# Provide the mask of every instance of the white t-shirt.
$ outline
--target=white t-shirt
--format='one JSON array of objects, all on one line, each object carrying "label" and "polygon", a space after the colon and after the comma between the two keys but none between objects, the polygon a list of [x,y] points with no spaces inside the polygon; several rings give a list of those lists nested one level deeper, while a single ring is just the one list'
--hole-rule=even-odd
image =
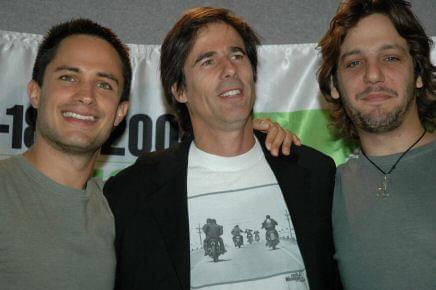
[{"label": "white t-shirt", "polygon": [[[200,150],[193,141],[190,147],[188,163],[188,176],[187,180],[191,259],[191,289],[223,289],[228,290],[239,289],[262,290],[266,289],[285,290],[309,289],[304,264],[297,243],[291,219],[280,188],[274,175],[266,160],[261,147],[256,139],[255,145],[247,152],[241,155],[233,157],[224,157],[210,154]],[[222,238],[227,252],[219,256],[218,262],[213,262],[212,258],[204,255],[203,242],[205,235],[202,228],[208,218],[216,220],[217,224],[223,226],[223,233]],[[266,246],[265,231],[261,226],[267,214],[279,224],[274,228],[279,232],[280,242],[275,250]],[[248,229],[259,232],[260,242],[253,239],[252,244],[248,242],[246,233],[243,234],[244,244],[241,248],[236,248],[233,242],[231,231],[237,225],[244,231]]]}]

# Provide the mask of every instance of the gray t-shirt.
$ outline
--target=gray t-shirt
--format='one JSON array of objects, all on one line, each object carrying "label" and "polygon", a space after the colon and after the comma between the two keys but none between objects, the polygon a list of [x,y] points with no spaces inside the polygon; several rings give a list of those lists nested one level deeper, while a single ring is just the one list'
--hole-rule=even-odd
[{"label": "gray t-shirt", "polygon": [[102,193],[102,182],[92,178],[87,184],[86,190],[78,190],[63,186],[48,178],[31,165],[23,156],[19,155],[0,161],[0,288],[4,290],[27,289],[56,289],[105,290],[112,289],[114,284],[115,258],[113,242],[115,234],[113,216]]},{"label": "gray t-shirt", "polygon": [[[377,197],[377,188],[382,184],[383,176],[361,153],[353,157],[345,164],[338,168],[333,209],[333,221],[336,255],[345,289],[384,289],[406,290],[415,289],[436,289],[436,141],[412,150],[403,157],[389,177],[387,188],[388,198]],[[386,172],[399,157],[400,153],[387,156],[369,157]]]}]

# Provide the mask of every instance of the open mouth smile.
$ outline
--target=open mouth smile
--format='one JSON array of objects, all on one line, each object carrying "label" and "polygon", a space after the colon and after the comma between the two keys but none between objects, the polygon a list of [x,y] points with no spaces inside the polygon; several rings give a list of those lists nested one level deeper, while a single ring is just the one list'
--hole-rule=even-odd
[{"label": "open mouth smile", "polygon": [[93,116],[89,115],[84,115],[67,111],[69,112],[63,112],[62,115],[67,118],[71,118],[79,120],[95,122],[96,120],[97,119]]}]

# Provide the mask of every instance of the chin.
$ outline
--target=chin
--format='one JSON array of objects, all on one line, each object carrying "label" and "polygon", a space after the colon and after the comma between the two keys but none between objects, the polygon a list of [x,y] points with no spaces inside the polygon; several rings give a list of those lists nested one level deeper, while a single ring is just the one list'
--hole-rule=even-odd
[{"label": "chin", "polygon": [[102,142],[97,142],[99,141],[94,139],[88,138],[74,138],[74,140],[70,140],[70,142],[66,142],[66,139],[62,142],[55,142],[55,143],[60,150],[66,153],[72,154],[75,155],[85,155],[92,154],[98,151],[102,145]]}]

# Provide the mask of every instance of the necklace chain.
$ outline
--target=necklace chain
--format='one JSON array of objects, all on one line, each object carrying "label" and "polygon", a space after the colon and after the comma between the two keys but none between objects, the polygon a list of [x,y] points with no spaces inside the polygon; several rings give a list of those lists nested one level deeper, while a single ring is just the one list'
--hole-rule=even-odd
[{"label": "necklace chain", "polygon": [[422,139],[426,133],[426,129],[424,129],[424,131],[416,141],[404,151],[388,171],[386,172],[382,169],[373,161],[369,158],[363,149],[361,147],[361,151],[365,158],[377,169],[381,172],[384,176],[382,183],[382,185],[378,188],[378,192],[377,196],[384,198],[388,197],[390,195],[387,193],[388,177],[393,171],[404,156]]}]

